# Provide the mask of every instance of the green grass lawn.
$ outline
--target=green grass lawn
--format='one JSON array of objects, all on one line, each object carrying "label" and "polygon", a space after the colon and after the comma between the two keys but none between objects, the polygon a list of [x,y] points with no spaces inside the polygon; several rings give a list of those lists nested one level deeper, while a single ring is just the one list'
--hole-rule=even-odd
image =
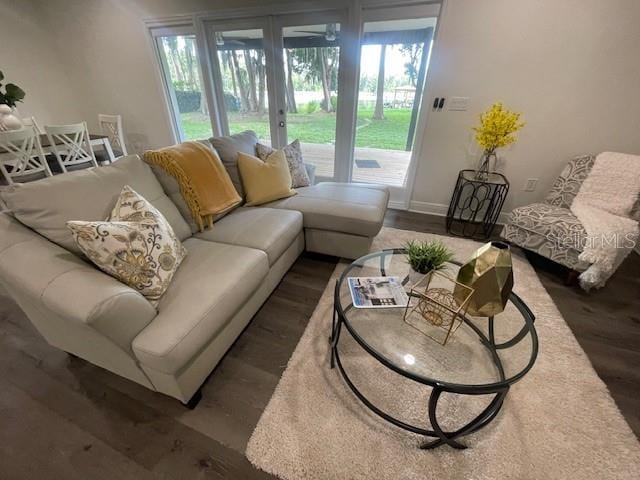
[{"label": "green grass lawn", "polygon": [[[356,141],[356,147],[368,147],[397,150],[405,150],[407,136],[411,113],[411,109],[385,109],[383,120],[373,120],[373,108],[362,108],[358,110]],[[301,113],[288,115],[288,136],[290,141],[297,138],[304,142],[321,144],[335,142],[336,115],[318,111],[310,114]],[[246,130],[253,130],[262,138],[269,138],[268,132],[269,126],[268,115],[261,115],[233,113],[229,115],[230,132],[236,133]],[[211,129],[208,116],[195,112],[182,114],[182,123],[187,139],[197,139],[211,136]]]}]

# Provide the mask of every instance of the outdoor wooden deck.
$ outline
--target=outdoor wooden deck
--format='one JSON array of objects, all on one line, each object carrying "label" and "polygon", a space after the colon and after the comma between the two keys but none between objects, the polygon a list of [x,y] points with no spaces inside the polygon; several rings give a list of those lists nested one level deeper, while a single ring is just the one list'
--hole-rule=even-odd
[{"label": "outdoor wooden deck", "polygon": [[[380,168],[364,168],[354,165],[353,176],[353,182],[361,182],[382,183],[395,186],[403,186],[410,159],[411,152],[370,148],[356,147],[355,158],[359,160],[374,160],[378,162]],[[333,176],[334,146],[329,144],[321,144],[301,143],[304,161],[316,166],[316,176]]]}]

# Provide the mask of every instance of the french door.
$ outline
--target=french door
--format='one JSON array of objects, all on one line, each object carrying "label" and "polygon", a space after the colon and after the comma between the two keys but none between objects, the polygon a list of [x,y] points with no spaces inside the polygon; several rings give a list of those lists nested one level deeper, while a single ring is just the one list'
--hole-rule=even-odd
[{"label": "french door", "polygon": [[390,205],[400,208],[408,208],[421,144],[422,135],[426,127],[425,121],[427,100],[425,94],[429,59],[432,43],[440,8],[439,4],[429,3],[400,6],[386,6],[382,3],[377,6],[363,8],[360,15],[359,56],[356,128],[354,134],[354,146],[350,160],[350,181],[383,184],[387,185],[391,191]]},{"label": "french door", "polygon": [[336,150],[338,119],[338,107],[341,103],[340,69],[341,69],[342,44],[341,33],[345,15],[339,11],[329,11],[308,15],[283,15],[274,17],[273,23],[278,77],[277,84],[280,88],[278,97],[284,101],[278,110],[282,142],[288,142],[299,139],[304,160],[316,167],[316,174],[318,178],[331,179],[336,178]]},{"label": "french door", "polygon": [[405,185],[413,148],[426,74],[429,49],[435,23],[435,17],[405,18],[400,9],[384,9],[365,16],[363,20],[363,33],[361,42],[360,75],[357,115],[358,127],[356,131],[352,175],[353,181],[385,184],[399,189]]},{"label": "french door", "polygon": [[245,130],[252,130],[256,132],[260,142],[279,146],[277,125],[273,112],[276,101],[273,89],[274,84],[274,64],[272,43],[266,37],[270,32],[270,20],[267,16],[262,18],[233,20],[208,24],[206,32],[209,52],[215,102],[214,113],[217,133],[224,135],[235,134]]},{"label": "french door", "polygon": [[439,6],[431,3],[397,7],[364,7],[355,17],[346,10],[329,10],[310,13],[265,15],[251,18],[202,20],[202,30],[206,45],[207,66],[210,76],[211,118],[215,133],[225,135],[250,129],[256,131],[261,142],[279,148],[296,139],[300,141],[304,161],[315,165],[317,179],[387,184],[392,190],[392,201],[398,206],[406,206],[410,195],[412,173],[417,155],[414,151],[424,127],[422,115],[429,54]]},{"label": "french door", "polygon": [[335,161],[340,72],[341,43],[340,32],[345,12],[327,11],[312,15],[282,15],[206,23],[206,33],[210,58],[220,134],[232,134],[249,129],[256,132],[261,142],[280,148],[295,139],[299,140],[305,162],[316,165],[316,176],[320,179],[334,179],[336,175]]}]

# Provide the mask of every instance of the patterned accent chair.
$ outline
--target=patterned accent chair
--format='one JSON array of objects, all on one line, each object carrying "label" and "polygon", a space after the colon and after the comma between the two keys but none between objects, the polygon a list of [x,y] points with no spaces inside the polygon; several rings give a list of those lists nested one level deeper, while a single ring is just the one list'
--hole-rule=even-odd
[{"label": "patterned accent chair", "polygon": [[[548,258],[576,272],[581,272],[590,267],[588,263],[580,261],[579,257],[586,238],[586,231],[570,209],[573,200],[591,169],[595,159],[595,155],[585,155],[574,158],[570,161],[556,180],[544,203],[536,203],[516,208],[511,213],[510,219],[500,235],[509,242]],[[640,219],[640,198],[636,203],[632,215],[634,219]]]}]

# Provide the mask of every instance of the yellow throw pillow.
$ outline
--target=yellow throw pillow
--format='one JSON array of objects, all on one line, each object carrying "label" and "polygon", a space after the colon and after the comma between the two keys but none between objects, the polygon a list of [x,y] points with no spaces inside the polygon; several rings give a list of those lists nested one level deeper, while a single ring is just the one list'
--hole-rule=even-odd
[{"label": "yellow throw pillow", "polygon": [[247,206],[258,205],[294,195],[298,192],[291,189],[291,176],[285,154],[283,150],[277,150],[267,157],[264,162],[257,157],[240,152],[238,155],[238,165],[242,181],[246,196]]}]

